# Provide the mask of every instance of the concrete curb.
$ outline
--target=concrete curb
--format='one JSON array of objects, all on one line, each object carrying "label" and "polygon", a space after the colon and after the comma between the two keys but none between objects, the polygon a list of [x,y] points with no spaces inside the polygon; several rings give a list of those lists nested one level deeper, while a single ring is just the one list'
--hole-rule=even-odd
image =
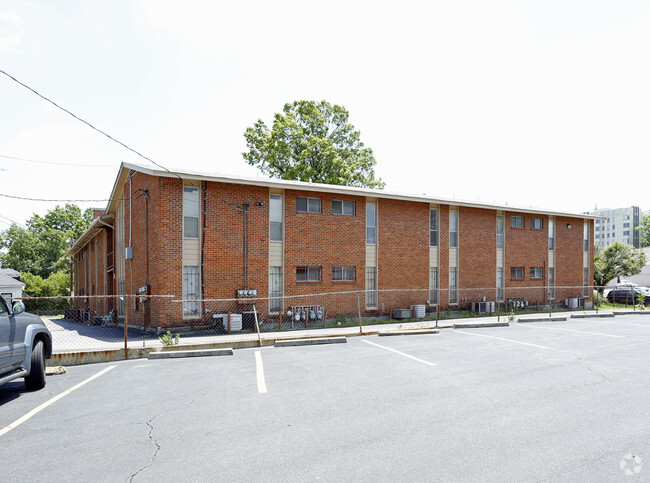
[{"label": "concrete curb", "polygon": [[650,314],[650,310],[625,310],[623,311],[615,311],[614,314],[617,315],[626,315],[637,314],[641,315]]},{"label": "concrete curb", "polygon": [[377,336],[391,336],[412,335],[435,334],[439,334],[439,329],[432,328],[434,329],[400,329],[379,331]]},{"label": "concrete curb", "polygon": [[327,338],[314,338],[304,339],[282,340],[276,340],[274,346],[277,347],[304,346],[307,345],[321,345],[326,344],[347,343],[346,337],[329,337]]},{"label": "concrete curb", "polygon": [[195,350],[173,351],[153,351],[149,353],[148,360],[177,358],[196,357],[219,356],[234,355],[232,348],[226,348],[224,349],[211,349]]},{"label": "concrete curb", "polygon": [[481,324],[473,323],[466,323],[456,324],[452,327],[455,329],[475,328],[492,327],[508,327],[510,323],[506,322],[495,322],[493,323],[485,323]]},{"label": "concrete curb", "polygon": [[615,313],[601,313],[595,314],[572,314],[571,317],[572,319],[593,318],[611,318],[615,317]]},{"label": "concrete curb", "polygon": [[531,318],[517,319],[517,323],[538,322],[547,322],[564,321],[568,320],[566,316],[562,317],[545,317]]}]

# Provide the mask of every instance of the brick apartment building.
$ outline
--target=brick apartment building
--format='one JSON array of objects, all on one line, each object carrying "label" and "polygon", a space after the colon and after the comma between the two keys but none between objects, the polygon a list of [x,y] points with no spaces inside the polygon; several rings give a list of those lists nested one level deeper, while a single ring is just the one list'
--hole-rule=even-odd
[{"label": "brick apartment building", "polygon": [[[200,299],[231,299],[243,296],[240,290],[256,290],[259,313],[282,316],[287,310],[285,298],[293,295],[362,291],[361,312],[370,316],[385,308],[423,304],[433,307],[462,309],[474,301],[471,289],[485,289],[496,302],[518,294],[530,298],[531,303],[578,298],[590,307],[593,275],[593,216],[456,201],[357,188],[261,178],[247,179],[196,173],[171,172],[122,163],[106,210],[97,211],[95,221],[67,253],[73,260],[74,291],[77,305],[103,315],[114,308],[120,318],[135,319],[144,327],[190,324],[204,315]],[[135,295],[169,295],[186,302],[174,304],[157,303],[155,299]],[[400,289],[421,289],[417,292],[382,292]],[[116,297],[86,297],[127,295],[128,303]],[[337,307],[328,307],[329,313],[336,313]],[[540,287],[532,293],[527,287]]]}]

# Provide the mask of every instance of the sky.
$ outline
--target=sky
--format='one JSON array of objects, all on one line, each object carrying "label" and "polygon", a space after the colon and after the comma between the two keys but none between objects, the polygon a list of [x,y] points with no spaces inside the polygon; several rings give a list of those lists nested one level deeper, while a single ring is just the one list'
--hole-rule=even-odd
[{"label": "sky", "polygon": [[[105,132],[167,168],[255,177],[261,174],[243,160],[245,129],[261,119],[269,125],[285,103],[297,100],[323,100],[346,107],[363,143],[374,150],[377,176],[386,181],[386,190],[418,195],[574,212],[637,205],[650,210],[650,195],[646,182],[650,156],[650,2],[633,0],[457,1],[267,1],[65,0],[49,1],[0,0],[0,69]],[[0,194],[52,200],[103,200],[109,197],[120,162],[148,163],[0,73]],[[27,201],[0,197],[0,230],[64,203]],[[83,207],[106,207],[106,201],[76,203]]]}]

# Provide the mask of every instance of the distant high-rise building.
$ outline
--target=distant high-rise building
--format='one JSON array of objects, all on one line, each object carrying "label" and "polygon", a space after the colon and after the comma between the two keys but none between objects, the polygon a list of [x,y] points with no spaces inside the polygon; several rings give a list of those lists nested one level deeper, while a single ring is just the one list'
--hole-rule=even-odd
[{"label": "distant high-rise building", "polygon": [[597,209],[587,214],[605,217],[605,220],[595,220],[594,233],[594,242],[603,248],[615,242],[620,242],[638,248],[640,247],[640,233],[638,227],[642,219],[650,213],[650,211],[641,211],[638,206],[636,206],[614,209]]}]

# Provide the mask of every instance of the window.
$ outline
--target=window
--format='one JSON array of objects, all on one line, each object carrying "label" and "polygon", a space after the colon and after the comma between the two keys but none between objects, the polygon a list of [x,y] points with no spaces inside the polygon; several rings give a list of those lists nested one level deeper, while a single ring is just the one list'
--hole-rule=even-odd
[{"label": "window", "polygon": [[590,283],[589,278],[589,268],[584,266],[583,271],[583,297],[585,298],[589,298]]},{"label": "window", "polygon": [[377,290],[378,286],[377,281],[377,267],[366,267],[366,309],[376,309],[378,305],[378,297]]},{"label": "window", "polygon": [[439,246],[439,224],[438,209],[430,209],[430,246]]},{"label": "window", "polygon": [[505,293],[504,286],[505,288],[504,277],[504,269],[500,266],[497,270],[497,302],[503,302],[505,297]]},{"label": "window", "polygon": [[373,245],[377,243],[377,205],[374,203],[367,203],[366,210],[367,241],[367,244],[373,244]]},{"label": "window", "polygon": [[304,266],[302,267],[296,267],[296,282],[322,282],[322,267],[308,267]]},{"label": "window", "polygon": [[553,300],[555,297],[555,291],[554,287],[555,283],[554,274],[554,269],[553,267],[549,267],[548,272],[548,282],[549,288],[548,286],[549,293],[548,298],[549,296],[549,300]]},{"label": "window", "polygon": [[186,318],[200,317],[199,302],[199,295],[200,291],[199,286],[199,266],[183,266],[183,273],[182,287],[183,293],[183,316]]},{"label": "window", "polygon": [[511,267],[511,279],[514,280],[523,280],[525,277],[525,271],[524,267]]},{"label": "window", "polygon": [[334,266],[332,269],[332,281],[356,281],[356,267],[352,267]]},{"label": "window", "polygon": [[273,266],[269,268],[269,298],[270,296],[269,305],[269,312],[277,313],[283,311],[283,281],[282,266]]},{"label": "window", "polygon": [[530,223],[531,230],[532,229],[536,229],[540,230],[543,229],[543,220],[540,218],[531,218]]},{"label": "window", "polygon": [[449,304],[458,304],[458,272],[456,267],[449,267]]},{"label": "window", "polygon": [[185,238],[199,238],[199,197],[198,188],[188,187],[184,187],[183,194],[183,207],[184,225],[183,232]]},{"label": "window", "polygon": [[613,230],[615,229],[615,225],[613,223],[611,226],[612,231]]},{"label": "window", "polygon": [[549,237],[549,250],[552,250],[551,251],[555,249],[555,220],[553,219],[549,219],[548,223]]},{"label": "window", "polygon": [[530,278],[533,279],[542,279],[543,277],[543,268],[541,267],[531,267],[530,270]]},{"label": "window", "polygon": [[624,223],[623,226],[623,228],[629,228],[630,224],[628,223]]},{"label": "window", "polygon": [[439,271],[437,267],[431,267],[429,275],[430,281],[429,279],[430,284],[429,303],[433,305],[437,305],[439,297]]},{"label": "window", "polygon": [[524,217],[520,216],[511,216],[511,227],[516,228],[524,228]]},{"label": "window", "polygon": [[504,216],[502,215],[497,215],[497,249],[503,249],[504,247]]},{"label": "window", "polygon": [[458,247],[458,211],[452,208],[449,212],[449,231],[450,229],[449,238],[449,247]]},{"label": "window", "polygon": [[590,225],[589,221],[584,221],[583,228],[584,247],[584,251],[587,252],[589,251],[589,237]]},{"label": "window", "polygon": [[321,200],[317,198],[296,197],[296,209],[298,212],[321,213]]},{"label": "window", "polygon": [[600,229],[599,225],[598,227],[597,225],[595,228],[595,231],[599,231]]},{"label": "window", "polygon": [[283,200],[281,195],[270,195],[269,220],[270,218],[270,241],[282,241],[283,237],[283,229],[282,225],[283,221]]},{"label": "window", "polygon": [[351,216],[355,215],[355,202],[351,201],[347,201],[333,200],[332,203],[332,213],[342,215],[351,215]]},{"label": "window", "polygon": [[629,230],[628,231],[624,231],[623,234],[625,236],[629,236],[630,233]]}]

